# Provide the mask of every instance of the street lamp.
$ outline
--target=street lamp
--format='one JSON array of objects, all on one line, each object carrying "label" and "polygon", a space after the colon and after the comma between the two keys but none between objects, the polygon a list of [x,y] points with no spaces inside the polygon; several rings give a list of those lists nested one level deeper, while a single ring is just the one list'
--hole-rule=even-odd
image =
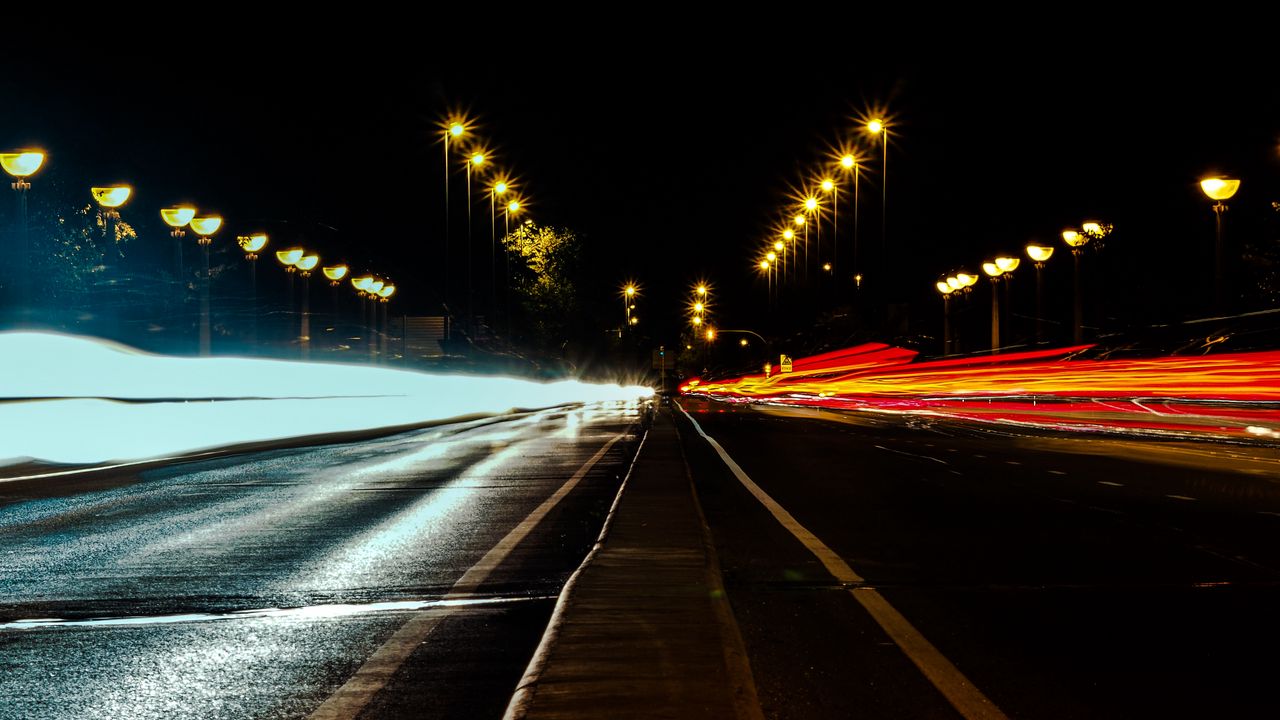
[{"label": "street lamp", "polygon": [[1030,243],[1024,248],[1028,256],[1033,261],[1036,272],[1036,339],[1038,344],[1044,343],[1043,322],[1044,315],[1043,308],[1043,271],[1045,264],[1052,256],[1055,250],[1053,246]]},{"label": "street lamp", "polygon": [[1225,201],[1230,199],[1237,193],[1240,183],[1238,179],[1220,176],[1201,179],[1200,184],[1203,193],[1214,202],[1212,206],[1215,216],[1215,308],[1219,310],[1223,309],[1224,255],[1222,214],[1228,209]]},{"label": "street lamp", "polygon": [[0,153],[0,167],[14,179],[10,186],[17,192],[19,208],[20,243],[16,277],[19,297],[24,303],[29,293],[29,284],[31,276],[29,269],[30,254],[28,224],[27,194],[31,186],[28,178],[36,173],[42,166],[46,155],[39,150],[21,150],[13,152]]},{"label": "street lamp", "polygon": [[854,204],[853,215],[854,230],[853,237],[853,248],[852,269],[857,271],[858,261],[859,228],[858,195],[858,183],[860,172],[856,156],[851,153],[846,153],[840,157],[840,165],[844,170],[853,172],[853,200]]},{"label": "street lamp", "polygon": [[129,185],[117,185],[119,186],[91,187],[91,196],[99,206],[105,235],[111,243],[116,243],[116,223],[120,216],[117,208],[122,206],[129,200],[132,190]]},{"label": "street lamp", "polygon": [[951,293],[955,291],[947,280],[939,280],[934,285],[941,294],[943,298],[944,312],[944,331],[943,336],[944,340],[943,355],[951,354],[950,306],[950,299]]},{"label": "street lamp", "polygon": [[276,251],[275,255],[278,261],[285,269],[287,278],[288,318],[287,324],[291,326],[294,309],[294,276],[297,271],[297,264],[305,254],[305,249],[294,247]]},{"label": "street lamp", "polygon": [[213,235],[221,228],[223,220],[220,216],[212,215],[211,216],[193,217],[188,225],[197,236],[197,242],[202,250],[202,277],[200,311],[201,315],[199,333],[199,352],[201,356],[209,356],[211,351],[209,287],[210,283],[209,254]]},{"label": "street lamp", "polygon": [[396,286],[388,282],[377,291],[377,297],[373,299],[377,306],[381,306],[381,321],[382,331],[380,335],[380,353],[385,363],[387,356],[387,330],[389,326],[388,319],[388,309],[390,298],[396,293]]},{"label": "street lamp", "polygon": [[1098,246],[1113,230],[1112,224],[1089,221],[1082,224],[1080,229],[1069,228],[1062,231],[1062,239],[1072,250],[1074,270],[1074,304],[1073,341],[1078,344],[1083,341],[1083,331],[1082,327],[1083,313],[1081,282],[1081,259],[1086,247],[1091,244]]},{"label": "street lamp", "polygon": [[884,254],[887,243],[887,169],[888,127],[884,119],[880,118],[873,118],[865,125],[868,132],[879,137],[882,144],[882,173],[881,177],[882,195],[882,205],[881,228],[882,238],[880,252]]},{"label": "street lamp", "polygon": [[319,264],[320,258],[317,254],[305,254],[292,266],[297,268],[298,273],[302,280],[302,286],[301,321],[299,338],[302,358],[306,360],[309,356],[310,333],[309,310],[309,278],[312,271]]},{"label": "street lamp", "polygon": [[171,229],[171,236],[174,240],[176,276],[181,283],[185,274],[183,260],[182,239],[185,235],[185,229],[196,214],[196,208],[189,206],[177,206],[160,210],[162,219]]},{"label": "street lamp", "polygon": [[[784,246],[789,243],[791,251],[788,254],[786,260],[788,260],[792,263],[794,263],[795,249],[795,234],[794,230],[790,228],[785,228],[782,233],[782,236],[784,240]],[[784,273],[787,269],[787,267],[784,263]],[[784,274],[784,280],[786,279],[786,275]]]},{"label": "street lamp", "polygon": [[993,355],[999,351],[1000,341],[999,306],[998,296],[1000,276],[1005,272],[994,260],[982,263],[982,270],[991,279],[991,351]]},{"label": "street lamp", "polygon": [[341,264],[330,266],[323,266],[322,271],[323,275],[328,279],[331,289],[331,303],[334,328],[338,328],[340,321],[340,300],[338,288],[342,285],[341,281],[349,275],[349,266]]},{"label": "street lamp", "polygon": [[489,310],[491,314],[496,312],[496,197],[507,193],[511,186],[504,180],[498,179],[490,188],[491,222],[491,264],[489,276],[490,284],[490,303]]},{"label": "street lamp", "polygon": [[443,133],[445,188],[445,247],[443,269],[443,294],[446,307],[449,303],[449,285],[450,273],[449,269],[450,249],[450,208],[449,197],[451,170],[449,151],[450,142],[461,138],[467,131],[467,122],[465,118],[455,116],[448,119],[443,123]]},{"label": "street lamp", "polygon": [[838,227],[838,187],[832,178],[824,178],[820,184],[821,190],[832,195],[832,212],[833,216],[832,227],[832,261],[838,265],[838,250],[839,246]]},{"label": "street lamp", "polygon": [[467,306],[468,331],[471,331],[471,325],[473,321],[474,308],[473,271],[474,258],[472,224],[471,175],[473,166],[478,170],[486,163],[485,153],[477,151],[472,153],[466,164],[467,210],[467,255],[466,259],[468,287]]},{"label": "street lamp", "polygon": [[251,285],[252,342],[257,343],[257,334],[258,312],[256,296],[256,266],[259,254],[268,243],[268,236],[264,233],[258,233],[248,236],[237,236],[237,243],[244,253],[250,269]]}]

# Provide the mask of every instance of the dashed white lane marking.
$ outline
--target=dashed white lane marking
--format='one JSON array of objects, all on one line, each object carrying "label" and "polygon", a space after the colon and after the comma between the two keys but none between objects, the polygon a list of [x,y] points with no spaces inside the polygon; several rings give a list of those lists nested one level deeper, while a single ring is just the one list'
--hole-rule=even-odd
[{"label": "dashed white lane marking", "polygon": [[945,465],[949,464],[946,461],[936,458],[930,456],[897,450],[878,445],[874,445],[875,448],[894,453],[916,458],[923,459]]},{"label": "dashed white lane marking", "polygon": [[1063,476],[1067,475],[1067,473],[1063,471],[1057,470],[1049,470],[1048,473],[1056,475]]},{"label": "dashed white lane marking", "polygon": [[[848,591],[962,716],[971,720],[1007,720],[1007,716],[975,686],[895,608],[875,588],[855,588]],[[864,583],[863,579],[835,552],[803,526],[748,476],[717,441],[709,436],[686,410],[679,408],[700,435],[708,442],[739,481],[771,514],[817,558],[838,581],[846,583]]]},{"label": "dashed white lane marking", "polygon": [[1099,484],[1114,487],[1124,487],[1124,484],[1108,481],[1097,481]]},{"label": "dashed white lane marking", "polygon": [[1188,501],[1196,501],[1196,498],[1182,495],[1171,494],[1167,494],[1166,497],[1173,499]]},{"label": "dashed white lane marking", "polygon": [[[357,671],[353,676],[310,715],[311,720],[348,720],[356,717],[380,690],[384,688],[399,668],[448,613],[435,610],[418,612],[387,640]],[[564,483],[494,546],[454,584],[444,600],[466,598],[476,591],[492,572],[547,514],[566,496],[625,433],[620,433],[609,440]]]},{"label": "dashed white lane marking", "polygon": [[1280,517],[1280,513],[1276,512],[1268,511],[1258,511],[1258,514],[1261,514],[1273,516]]}]

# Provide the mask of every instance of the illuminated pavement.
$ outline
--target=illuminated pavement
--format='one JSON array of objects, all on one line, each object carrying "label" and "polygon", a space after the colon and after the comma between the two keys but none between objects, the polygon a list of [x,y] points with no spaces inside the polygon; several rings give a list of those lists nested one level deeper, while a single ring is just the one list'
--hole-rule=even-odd
[{"label": "illuminated pavement", "polygon": [[[350,679],[408,620],[439,622],[365,706],[362,717],[500,716],[547,622],[557,592],[593,542],[636,444],[635,406],[613,405],[591,409],[550,410],[506,419],[447,426],[346,445],[270,451],[142,471],[139,477],[61,479],[46,492],[25,483],[0,484],[0,708],[0,718],[202,718],[305,717]],[[599,453],[599,460],[487,574],[474,574],[483,557]],[[474,592],[465,592],[467,577],[482,577]],[[19,622],[55,618],[62,623]]]},{"label": "illuminated pavement", "polygon": [[813,419],[818,411],[806,408],[752,408],[685,398],[681,403],[752,481],[865,581],[843,584],[753,495],[682,415],[679,425],[697,489],[716,543],[727,591],[746,646],[765,717],[959,717],[956,711],[853,594],[873,588],[1005,715],[1016,718],[1275,717],[1280,714],[1270,653],[1280,640],[1280,454],[1276,447],[1066,436],[898,416],[845,416],[841,422]]}]

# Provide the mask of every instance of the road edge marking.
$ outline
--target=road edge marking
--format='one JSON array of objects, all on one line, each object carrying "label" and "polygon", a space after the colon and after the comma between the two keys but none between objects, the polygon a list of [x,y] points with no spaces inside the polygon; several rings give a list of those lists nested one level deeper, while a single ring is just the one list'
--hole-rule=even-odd
[{"label": "road edge marking", "polygon": [[[874,588],[853,588],[848,591],[904,653],[962,716],[970,720],[1008,720],[1006,715]],[[865,580],[836,553],[796,520],[791,514],[756,484],[718,442],[707,434],[700,425],[678,402],[676,405],[702,437],[707,441],[738,480],[772,515],[818,559],[838,581],[848,583],[861,583]]]},{"label": "road edge marking", "polygon": [[600,532],[593,546],[563,586],[557,599],[547,626],[504,712],[503,720],[519,720],[527,715],[532,703],[549,655],[557,643],[564,621],[563,617],[571,596],[576,588],[579,577],[593,561],[603,546],[611,529],[616,512],[649,434],[649,430],[645,430],[628,469],[607,513]]},{"label": "road edge marking", "polygon": [[[437,609],[419,612],[406,622],[367,659],[355,673],[308,716],[309,720],[350,720],[357,717],[378,692],[382,690],[415,649],[425,640],[449,611]],[[443,599],[458,599],[472,593],[545,516],[554,507],[578,485],[581,480],[612,447],[628,433],[622,432],[610,439],[563,484],[509,532],[457,580]]]}]

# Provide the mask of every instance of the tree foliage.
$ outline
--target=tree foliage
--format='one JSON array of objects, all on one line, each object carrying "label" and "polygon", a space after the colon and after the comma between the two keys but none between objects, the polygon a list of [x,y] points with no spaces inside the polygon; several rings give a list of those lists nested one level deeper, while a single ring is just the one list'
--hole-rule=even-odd
[{"label": "tree foliage", "polygon": [[548,349],[562,347],[571,330],[574,319],[578,317],[579,281],[581,246],[578,236],[568,229],[531,224],[522,225],[503,239],[503,244],[510,256],[512,269],[510,282],[513,295],[512,315],[517,324],[512,329],[527,340]]}]

